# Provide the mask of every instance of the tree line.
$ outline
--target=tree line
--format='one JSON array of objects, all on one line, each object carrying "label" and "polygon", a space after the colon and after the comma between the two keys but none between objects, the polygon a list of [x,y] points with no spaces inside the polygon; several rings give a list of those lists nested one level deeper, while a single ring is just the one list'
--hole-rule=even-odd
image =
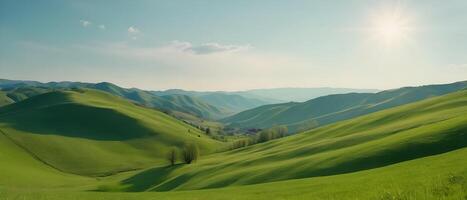
[{"label": "tree line", "polygon": [[287,126],[281,125],[277,125],[267,129],[265,129],[260,131],[254,135],[247,138],[237,140],[232,143],[232,149],[235,149],[240,148],[259,143],[261,143],[280,138],[284,137],[288,135],[288,130]]}]

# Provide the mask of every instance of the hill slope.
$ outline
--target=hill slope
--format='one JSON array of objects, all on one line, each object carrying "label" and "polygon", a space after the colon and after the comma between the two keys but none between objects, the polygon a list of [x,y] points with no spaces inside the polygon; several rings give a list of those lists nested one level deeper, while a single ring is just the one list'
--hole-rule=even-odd
[{"label": "hill slope", "polygon": [[[225,117],[233,113],[232,112],[211,105],[195,97],[176,95],[167,95],[163,97],[158,96],[146,91],[134,88],[130,89],[122,88],[114,84],[106,82],[97,83],[67,82],[53,82],[43,83],[32,81],[17,81],[0,79],[0,87],[7,96],[11,98],[13,102],[17,102],[33,96],[56,90],[79,88],[86,88],[99,90],[134,101],[142,105],[149,107],[156,108],[160,110],[166,111],[170,110],[188,113],[200,117],[210,119],[217,119]],[[12,103],[12,101],[4,101],[3,105]],[[177,99],[184,99],[177,101],[171,101]]]},{"label": "hill slope", "polygon": [[222,108],[226,110],[230,113],[236,113],[249,109],[268,104],[268,102],[257,99],[251,98],[247,98],[240,95],[233,94],[219,93],[211,93],[213,94],[202,95],[198,97],[200,99],[204,101],[219,108]]},{"label": "hill slope", "polygon": [[[20,199],[27,200],[31,199],[56,200],[66,199],[71,200],[92,200],[96,199],[105,200],[121,199],[136,200],[147,200],[210,199],[222,200],[241,199],[249,200],[296,199],[320,200],[327,199],[359,199],[364,200],[387,199],[422,199],[431,200],[448,199],[457,200],[464,199],[467,194],[467,172],[464,167],[467,163],[467,159],[464,159],[467,154],[467,148],[461,149],[434,156],[430,156],[385,167],[340,175],[300,179],[244,186],[237,186],[217,189],[162,192],[132,192],[128,193],[106,192],[77,192],[70,188],[66,191],[48,190],[33,191],[21,189],[0,193],[0,199]],[[151,173],[145,178],[152,178]]]},{"label": "hill slope", "polygon": [[292,101],[297,102],[303,102],[317,97],[335,94],[356,93],[373,93],[378,92],[378,90],[372,89],[362,89],[340,88],[332,88],[325,87],[321,88],[283,88],[261,89],[257,89],[237,92],[235,93],[247,97],[253,97],[267,99],[274,99],[279,102],[288,102]]},{"label": "hill slope", "polygon": [[[168,167],[163,165],[136,172],[129,172],[105,178],[91,179],[62,173],[48,167],[34,159],[23,149],[7,138],[11,133],[0,135],[0,158],[2,162],[0,177],[0,198],[11,199],[185,199],[230,199],[234,198],[249,199],[400,199],[462,199],[465,195],[467,172],[465,168],[467,148],[467,90],[433,98],[344,121],[292,136],[227,152],[204,156],[197,164]],[[129,193],[75,192],[95,189],[104,190],[137,191],[164,191],[222,187],[233,186],[220,189],[184,191]],[[79,103],[105,106],[107,102],[95,97],[90,100],[86,98]],[[41,102],[49,102],[57,97],[51,97],[22,107],[32,108],[37,105],[42,108]],[[6,112],[11,112],[16,109],[8,106]],[[85,152],[84,148],[74,148],[75,151]],[[33,186],[42,186],[34,191]]]},{"label": "hill slope", "polygon": [[[232,151],[210,155],[194,165],[180,167],[164,172],[165,180],[156,180],[151,184],[146,184],[144,188],[134,182],[132,190],[153,190],[157,191],[214,188],[227,186],[252,184],[291,179],[341,174],[375,168],[467,147],[467,91],[458,92],[382,111],[315,129],[311,131],[268,142],[250,146]],[[144,173],[157,173],[161,169],[154,169]],[[132,184],[132,179],[121,184]]]},{"label": "hill slope", "polygon": [[275,125],[287,125],[292,132],[316,127],[347,119],[413,102],[453,92],[467,88],[467,81],[441,85],[432,85],[417,87],[409,87],[375,93],[357,93],[341,94],[325,96],[310,100],[303,103],[290,103],[266,105],[239,113],[233,116],[226,118],[220,121],[230,124],[231,127],[242,128],[266,128]]},{"label": "hill slope", "polygon": [[0,129],[13,141],[28,151],[45,163],[61,171],[78,174],[89,175],[101,175],[139,168],[163,162],[168,147],[175,146],[181,147],[185,142],[196,142],[204,154],[213,152],[222,147],[222,143],[211,139],[189,126],[163,113],[150,109],[138,106],[131,102],[112,95],[94,90],[81,89],[72,91],[56,91],[32,97],[23,101],[0,108]]}]

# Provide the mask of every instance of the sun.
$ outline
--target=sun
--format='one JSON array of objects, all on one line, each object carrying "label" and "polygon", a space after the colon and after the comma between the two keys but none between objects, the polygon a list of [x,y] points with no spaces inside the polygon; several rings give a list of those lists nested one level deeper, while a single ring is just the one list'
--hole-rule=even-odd
[{"label": "sun", "polygon": [[372,16],[372,19],[370,27],[371,32],[374,38],[375,39],[387,45],[393,45],[398,44],[408,39],[413,30],[413,26],[412,26],[410,18],[399,11],[394,11],[390,12],[381,12],[376,15]]}]

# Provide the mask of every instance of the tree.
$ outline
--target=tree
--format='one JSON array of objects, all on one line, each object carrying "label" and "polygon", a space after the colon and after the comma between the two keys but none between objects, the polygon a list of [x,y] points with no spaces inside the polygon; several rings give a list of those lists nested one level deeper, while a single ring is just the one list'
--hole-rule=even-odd
[{"label": "tree", "polygon": [[172,167],[173,165],[174,167],[176,160],[177,162],[177,150],[175,148],[171,148],[168,152],[167,155],[167,159]]},{"label": "tree", "polygon": [[276,135],[276,138],[281,138],[286,136],[288,132],[288,130],[287,126],[281,125],[279,126],[274,127]]},{"label": "tree", "polygon": [[188,144],[185,144],[183,152],[183,157],[184,161],[186,164],[190,164],[198,159],[199,155],[199,150],[196,144],[190,143],[186,143]]},{"label": "tree", "polygon": [[278,126],[277,125],[273,127],[268,129],[263,130],[259,133],[257,142],[260,143],[279,138],[285,137],[288,133],[288,129],[285,125]]},{"label": "tree", "polygon": [[259,133],[258,142],[259,143],[260,143],[268,141],[272,139],[272,134],[271,130],[263,130]]},{"label": "tree", "polygon": [[210,135],[211,133],[211,131],[209,127],[207,127],[205,131],[206,135]]}]

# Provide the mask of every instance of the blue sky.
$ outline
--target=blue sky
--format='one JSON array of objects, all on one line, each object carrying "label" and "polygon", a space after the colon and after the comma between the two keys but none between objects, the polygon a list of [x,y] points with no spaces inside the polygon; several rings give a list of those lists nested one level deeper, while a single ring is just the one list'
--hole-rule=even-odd
[{"label": "blue sky", "polygon": [[60,81],[65,80],[91,82],[109,81],[125,87],[136,87],[146,89],[158,89],[179,88],[195,90],[240,90],[258,88],[289,87],[336,87],[389,89],[403,86],[453,82],[467,79],[467,1],[462,0],[442,1],[311,1],[285,0],[267,1],[251,0],[229,1],[152,1],[147,0],[123,1],[114,0],[88,1],[45,0],[41,1],[0,0],[0,78],[46,81]]}]

